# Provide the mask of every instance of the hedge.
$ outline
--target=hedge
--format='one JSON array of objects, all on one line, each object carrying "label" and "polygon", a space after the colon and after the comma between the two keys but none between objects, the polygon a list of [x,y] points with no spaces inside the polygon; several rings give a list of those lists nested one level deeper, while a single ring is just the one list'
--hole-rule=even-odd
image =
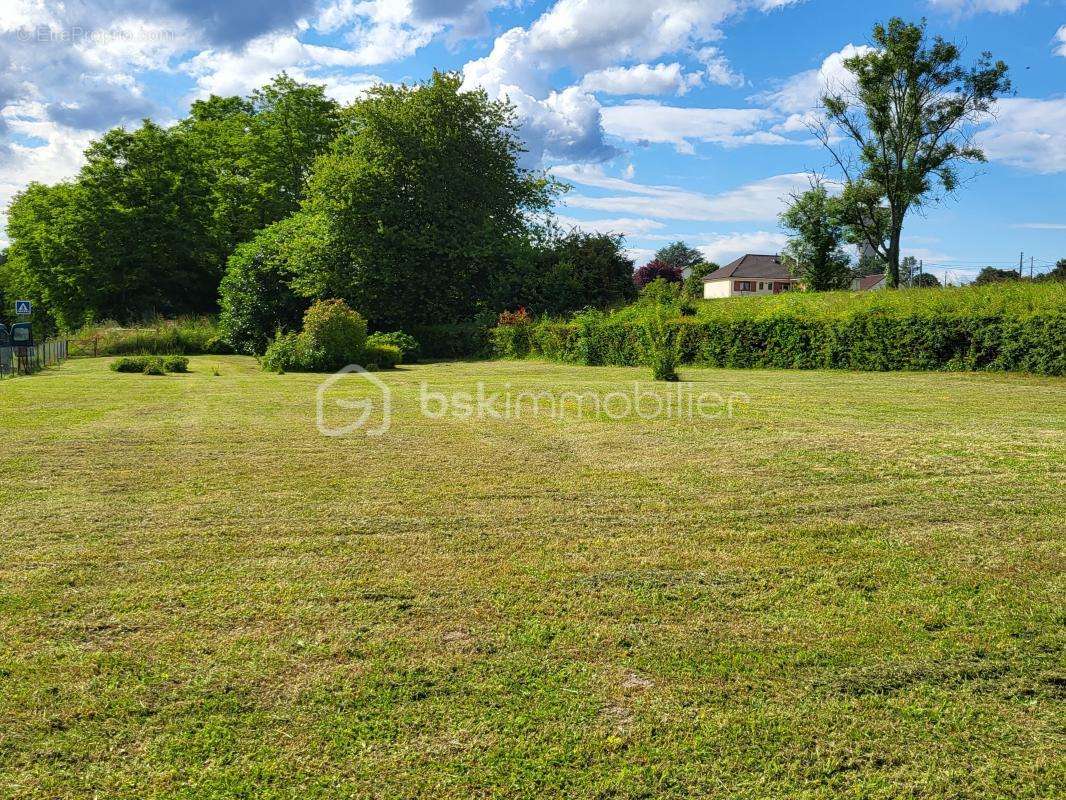
[{"label": "hedge", "polygon": [[[678,317],[667,323],[680,350],[682,363],[714,367],[745,368],[839,369],[873,371],[914,370],[974,371],[979,370],[1015,371],[1057,376],[1066,374],[1066,308],[1016,316],[1006,313],[977,315],[942,313],[889,314],[873,308],[833,316],[806,317],[786,312],[748,318]],[[498,327],[491,332],[496,355],[513,358],[532,357],[575,364],[630,366],[643,365],[645,324],[637,315],[585,315],[568,322],[550,321]]]}]

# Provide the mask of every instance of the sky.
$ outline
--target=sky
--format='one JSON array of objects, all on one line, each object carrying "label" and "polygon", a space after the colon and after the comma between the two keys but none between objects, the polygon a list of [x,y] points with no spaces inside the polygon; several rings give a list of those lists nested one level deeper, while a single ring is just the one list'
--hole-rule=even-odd
[{"label": "sky", "polygon": [[683,239],[720,264],[746,253],[777,253],[786,239],[776,220],[791,193],[806,188],[811,172],[837,179],[830,156],[808,131],[823,91],[846,83],[842,59],[869,46],[871,26],[892,16],[927,20],[930,31],[962,45],[967,63],[986,50],[1008,63],[1015,91],[971,132],[989,160],[968,170],[961,188],[907,218],[903,252],[922,259],[927,270],[958,283],[972,278],[982,265],[1034,267],[1038,273],[1066,255],[1066,0],[925,0],[857,3],[852,0],[279,0],[52,0],[5,0],[0,7],[0,207],[30,181],[56,182],[76,175],[88,142],[114,125],[135,126],[145,116],[170,124],[185,115],[192,100],[213,94],[246,94],[284,69],[295,78],[325,84],[331,96],[349,103],[373,84],[423,81],[434,68],[461,71],[466,88],[481,88],[514,104],[527,148],[524,166],[549,170],[572,186],[556,210],[563,224],[625,235],[628,249],[639,265],[670,240]]}]

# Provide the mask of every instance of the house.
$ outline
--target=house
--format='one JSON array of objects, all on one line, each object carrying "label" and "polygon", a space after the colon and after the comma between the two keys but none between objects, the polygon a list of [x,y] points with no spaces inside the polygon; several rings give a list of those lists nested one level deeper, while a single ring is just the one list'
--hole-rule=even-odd
[{"label": "house", "polygon": [[866,291],[884,289],[886,286],[884,273],[876,273],[874,274],[858,277],[853,279],[850,288],[854,291]]},{"label": "house", "polygon": [[788,268],[777,255],[747,254],[706,276],[704,280],[704,299],[710,299],[744,295],[757,295],[774,294],[799,288],[801,282],[791,275]]}]

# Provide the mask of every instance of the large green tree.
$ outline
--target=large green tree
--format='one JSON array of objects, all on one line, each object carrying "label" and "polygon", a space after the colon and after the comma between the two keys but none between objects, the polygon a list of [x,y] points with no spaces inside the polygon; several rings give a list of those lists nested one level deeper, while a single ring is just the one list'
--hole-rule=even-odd
[{"label": "large green tree", "polygon": [[283,74],[248,98],[215,96],[193,103],[189,117],[168,129],[148,121],[135,130],[112,129],[86,149],[86,164],[74,181],[50,187],[32,185],[15,198],[10,209],[11,260],[0,271],[0,280],[39,302],[58,324],[71,329],[91,319],[133,320],[148,315],[210,312],[217,308],[219,284],[227,259],[239,243],[250,240],[257,230],[287,217],[300,207],[313,161],[327,150],[342,126],[339,105],[325,97],[323,87],[297,83]]},{"label": "large green tree", "polygon": [[1006,64],[983,52],[972,67],[962,67],[959,47],[939,37],[928,38],[925,22],[914,24],[896,18],[873,27],[873,49],[845,59],[844,65],[854,79],[853,89],[829,92],[822,98],[827,119],[815,130],[845,176],[843,198],[849,224],[887,263],[886,283],[891,287],[898,286],[902,229],[908,212],[929,202],[938,188],[949,194],[959,186],[961,165],[986,160],[982,151],[971,142],[971,125],[991,110],[996,99],[1010,90]]},{"label": "large green tree", "polygon": [[690,274],[694,268],[705,261],[703,254],[698,250],[679,240],[671,243],[658,250],[655,254],[654,259],[673,267],[681,269],[686,276]]},{"label": "large green tree", "polygon": [[460,91],[461,79],[457,74],[435,73],[429,81],[413,86],[378,86],[347,110],[347,132],[338,139],[330,154],[319,159],[311,178],[306,210],[322,218],[330,250],[338,254],[331,273],[318,275],[304,287],[317,295],[342,297],[364,314],[375,328],[401,328],[470,318],[492,295],[495,273],[507,266],[515,239],[527,237],[530,217],[548,210],[555,186],[549,179],[523,169],[518,161],[524,148],[515,133],[514,111],[508,104],[490,100],[483,91]]},{"label": "large green tree", "polygon": [[793,274],[800,278],[809,291],[824,291],[846,288],[851,280],[850,259],[842,248],[846,238],[845,225],[841,217],[840,201],[829,194],[824,184],[815,181],[806,192],[792,196],[790,205],[780,216],[781,223],[792,235],[782,253]]}]

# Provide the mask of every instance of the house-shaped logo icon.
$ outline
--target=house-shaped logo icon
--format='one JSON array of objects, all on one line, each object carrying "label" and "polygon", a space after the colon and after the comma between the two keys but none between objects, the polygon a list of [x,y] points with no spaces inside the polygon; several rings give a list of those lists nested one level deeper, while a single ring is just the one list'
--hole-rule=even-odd
[{"label": "house-shaped logo icon", "polygon": [[28,300],[16,300],[15,305],[15,311],[16,315],[23,315],[28,316],[32,314],[32,303]]}]

